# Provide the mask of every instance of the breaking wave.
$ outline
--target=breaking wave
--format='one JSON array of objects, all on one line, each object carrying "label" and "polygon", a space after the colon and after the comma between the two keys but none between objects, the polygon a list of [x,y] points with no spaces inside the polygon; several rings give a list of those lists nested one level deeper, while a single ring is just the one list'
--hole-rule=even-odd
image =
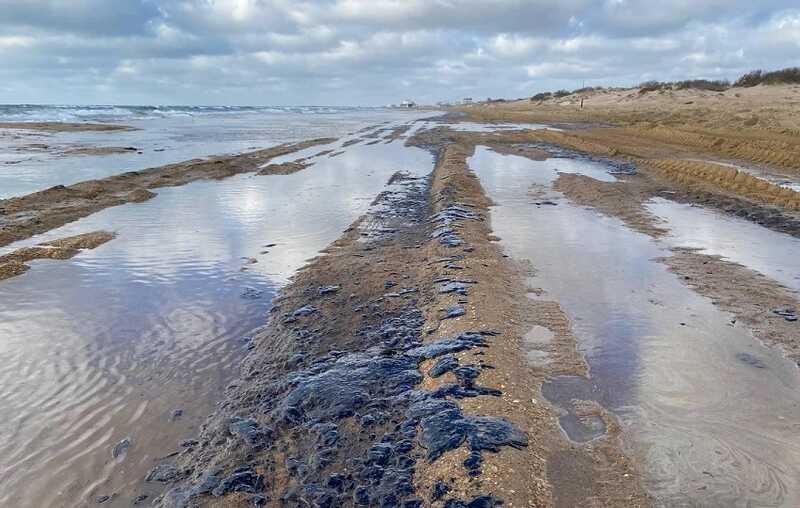
[{"label": "breaking wave", "polygon": [[144,106],[98,105],[83,106],[67,105],[23,105],[0,105],[0,121],[21,122],[29,121],[33,122],[54,121],[69,122],[90,121],[107,122],[138,120],[221,115],[287,114],[319,115],[352,112],[375,109],[360,107],[300,106],[281,107],[273,106]]}]

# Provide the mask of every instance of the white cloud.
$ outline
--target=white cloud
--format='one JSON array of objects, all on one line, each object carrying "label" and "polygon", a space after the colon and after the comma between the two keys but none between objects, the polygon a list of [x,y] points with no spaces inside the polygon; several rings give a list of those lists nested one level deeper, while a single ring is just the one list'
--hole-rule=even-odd
[{"label": "white cloud", "polygon": [[540,41],[531,37],[522,36],[513,34],[502,33],[490,39],[489,46],[494,54],[500,57],[516,57],[529,54],[533,50],[540,46]]},{"label": "white cloud", "polygon": [[19,48],[32,46],[35,42],[34,38],[30,37],[20,36],[0,36],[0,50],[7,49]]},{"label": "white cloud", "polygon": [[4,11],[0,18],[0,82],[4,84],[4,102],[275,103],[388,103],[408,96],[422,100],[451,99],[465,93],[477,96],[518,96],[546,89],[574,87],[578,80],[594,84],[629,84],[652,78],[734,77],[750,69],[800,65],[800,12],[791,0],[664,0],[655,3],[645,0],[169,0],[0,0]]},{"label": "white cloud", "polygon": [[546,77],[571,79],[580,76],[585,76],[592,71],[592,67],[584,63],[556,62],[547,62],[528,66],[527,65],[526,70],[529,77],[534,78]]}]

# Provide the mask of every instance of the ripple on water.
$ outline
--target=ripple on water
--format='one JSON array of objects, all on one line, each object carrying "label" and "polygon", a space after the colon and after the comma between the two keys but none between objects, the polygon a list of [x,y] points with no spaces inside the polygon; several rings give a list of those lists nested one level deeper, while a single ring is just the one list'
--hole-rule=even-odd
[{"label": "ripple on water", "polygon": [[[121,494],[111,505],[129,506],[132,496],[141,492],[140,480],[156,458],[172,452],[181,440],[192,435],[236,373],[235,367],[246,351],[242,338],[264,322],[273,295],[302,264],[331,242],[362,213],[396,171],[403,170],[419,177],[430,172],[433,162],[428,152],[394,143],[369,146],[355,145],[336,158],[322,158],[309,169],[285,176],[239,176],[216,182],[196,182],[182,187],[160,189],[157,197],[147,202],[112,208],[5,249],[98,229],[118,230],[117,239],[67,261],[36,261],[28,273],[0,284],[0,479],[0,506],[84,506],[98,495]],[[123,460],[113,458],[113,448],[125,438],[132,440]],[[261,298],[241,298],[246,287],[261,293]]]},{"label": "ripple on water", "polygon": [[[244,114],[192,115],[143,119],[123,118],[121,122],[138,128],[138,130],[103,132],[77,132],[45,133],[33,131],[14,131],[20,139],[0,136],[0,159],[7,158],[12,164],[5,164],[0,160],[0,199],[27,194],[57,185],[68,185],[87,180],[102,178],[127,171],[144,169],[212,155],[235,153],[313,138],[336,137],[362,126],[375,124],[383,120],[401,123],[423,117],[431,117],[431,112],[418,112],[390,110],[365,111],[356,109],[335,114],[309,114],[287,111],[264,111]],[[63,152],[77,145],[96,147],[135,147],[141,150],[110,155],[92,156],[64,156]],[[46,144],[47,150],[31,149],[30,144]]]},{"label": "ripple on water", "polygon": [[[746,330],[731,325],[729,316],[687,287],[654,258],[670,254],[663,246],[644,235],[629,230],[619,221],[570,204],[568,200],[559,197],[558,206],[538,207],[531,203],[528,186],[558,196],[550,187],[564,160],[533,161],[515,156],[503,156],[479,147],[470,163],[493,202],[492,225],[507,252],[514,258],[531,261],[537,272],[529,287],[541,287],[550,298],[558,301],[568,316],[590,368],[590,379],[555,378],[544,385],[543,392],[562,411],[562,427],[571,438],[582,441],[586,430],[563,418],[574,410],[574,397],[596,402],[616,414],[623,424],[626,450],[647,465],[647,486],[661,506],[711,506],[715,507],[800,506],[800,433],[795,422],[800,421],[800,381],[796,367],[776,351],[760,346]],[[739,229],[739,241],[754,244],[759,240],[750,231]],[[689,208],[686,223],[702,223],[701,210]],[[758,359],[759,366],[741,360],[750,357]],[[589,425],[589,437],[596,429]],[[572,170],[583,171],[573,163]]]}]

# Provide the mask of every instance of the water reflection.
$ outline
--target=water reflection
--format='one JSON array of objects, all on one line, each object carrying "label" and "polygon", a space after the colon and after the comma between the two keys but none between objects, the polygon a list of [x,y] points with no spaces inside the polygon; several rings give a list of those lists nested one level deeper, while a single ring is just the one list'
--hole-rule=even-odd
[{"label": "water reflection", "polygon": [[[218,182],[196,182],[182,187],[161,189],[154,200],[109,209],[9,248],[103,228],[119,231],[119,238],[67,261],[38,261],[28,273],[0,284],[0,476],[2,506],[83,506],[94,502],[94,496],[120,494],[105,505],[128,506],[141,487],[137,485],[156,457],[172,452],[182,438],[189,437],[212,408],[223,387],[237,374],[234,367],[247,349],[241,339],[263,322],[273,295],[304,262],[339,236],[367,207],[395,171],[403,170],[419,176],[430,171],[432,163],[429,153],[396,143],[352,147],[336,158],[321,157],[316,165],[293,175],[275,176],[242,175]],[[123,459],[112,458],[113,446],[128,437],[132,444]]]},{"label": "water reflection", "polygon": [[[800,393],[797,369],[777,352],[760,346],[746,330],[733,327],[729,316],[686,287],[653,258],[669,254],[667,250],[644,235],[628,230],[621,222],[575,206],[548,187],[565,161],[557,159],[539,162],[480,149],[470,162],[493,201],[492,224],[505,249],[514,258],[531,260],[536,273],[529,286],[542,288],[565,309],[590,367],[591,397],[619,415],[626,429],[626,448],[647,467],[647,486],[662,506],[799,506],[800,500]],[[548,194],[558,205],[537,207],[529,192]],[[761,361],[763,369],[741,359],[744,353]],[[596,167],[585,172],[592,177]]]},{"label": "water reflection", "polygon": [[[70,132],[47,134],[39,132],[14,130],[0,131],[0,199],[25,194],[60,184],[67,185],[87,180],[106,177],[118,173],[162,165],[215,154],[233,153],[316,137],[336,137],[380,122],[401,123],[432,115],[430,112],[413,112],[398,110],[355,111],[332,114],[308,114],[281,112],[236,115],[231,113],[190,117],[171,117],[129,121],[125,123],[142,130],[105,132]],[[105,147],[137,147],[141,153],[134,152],[100,156],[62,156],[63,150],[75,145]],[[30,144],[45,144],[47,149],[23,149]]]},{"label": "water reflection", "polygon": [[726,215],[708,209],[674,202],[656,197],[647,204],[649,210],[664,221],[670,232],[666,240],[670,245],[682,247],[698,248],[711,255],[718,255],[751,268],[779,282],[792,289],[800,290],[800,239],[770,230],[746,220]]}]

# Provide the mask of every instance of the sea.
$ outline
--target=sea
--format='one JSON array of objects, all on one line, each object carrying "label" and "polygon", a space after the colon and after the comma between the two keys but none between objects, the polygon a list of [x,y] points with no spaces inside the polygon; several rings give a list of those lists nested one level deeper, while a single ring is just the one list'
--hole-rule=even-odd
[{"label": "sea", "polygon": [[[232,154],[310,138],[325,137],[340,137],[372,125],[399,122],[420,117],[420,113],[388,108],[309,106],[132,106],[110,105],[0,105],[0,122],[82,122],[126,125],[132,130],[118,131],[49,132],[37,130],[0,129],[0,199],[27,194],[57,185],[68,185],[82,181],[106,177],[114,174],[219,154]],[[77,148],[116,147],[136,149],[113,155],[72,155]]]}]

